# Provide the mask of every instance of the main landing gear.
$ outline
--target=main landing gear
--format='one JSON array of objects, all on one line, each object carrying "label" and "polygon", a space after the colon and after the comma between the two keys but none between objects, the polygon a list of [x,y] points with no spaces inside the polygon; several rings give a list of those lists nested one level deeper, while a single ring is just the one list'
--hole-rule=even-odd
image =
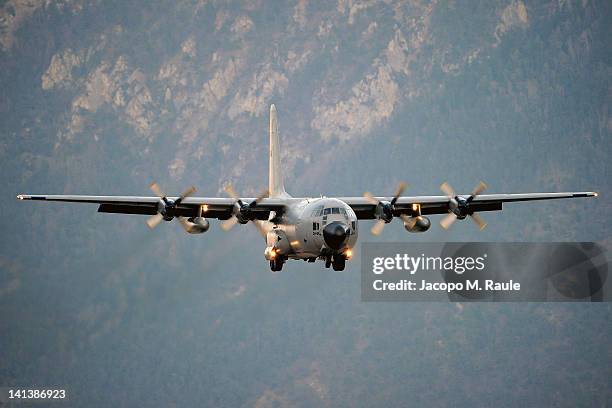
[{"label": "main landing gear", "polygon": [[275,258],[270,260],[270,268],[272,272],[277,272],[282,270],[283,265],[285,261],[282,257],[277,257]]},{"label": "main landing gear", "polygon": [[346,259],[347,258],[342,255],[338,254],[333,256],[333,258],[330,256],[325,259],[325,267],[328,268],[332,266],[334,271],[343,271],[345,268],[346,263]]},{"label": "main landing gear", "polygon": [[[342,271],[345,269],[346,261],[346,257],[341,254],[337,254],[332,256],[327,256],[325,259],[325,267],[328,268],[333,267],[333,271]],[[278,256],[268,262],[270,262],[270,268],[272,272],[276,272],[281,271],[286,260],[284,257]],[[314,262],[314,258],[312,261],[308,259],[309,262]]]}]

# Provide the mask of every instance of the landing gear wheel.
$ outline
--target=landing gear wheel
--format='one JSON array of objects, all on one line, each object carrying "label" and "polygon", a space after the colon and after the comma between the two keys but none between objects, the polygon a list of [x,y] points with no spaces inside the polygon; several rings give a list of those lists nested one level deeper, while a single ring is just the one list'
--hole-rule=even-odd
[{"label": "landing gear wheel", "polygon": [[345,268],[346,258],[343,256],[335,256],[333,260],[333,267],[334,271],[343,271]]},{"label": "landing gear wheel", "polygon": [[332,262],[331,257],[327,257],[325,260],[325,266],[326,268],[330,268]]},{"label": "landing gear wheel", "polygon": [[284,260],[280,258],[278,258],[276,259],[270,260],[270,267],[271,271],[276,272],[281,271],[284,263]]}]

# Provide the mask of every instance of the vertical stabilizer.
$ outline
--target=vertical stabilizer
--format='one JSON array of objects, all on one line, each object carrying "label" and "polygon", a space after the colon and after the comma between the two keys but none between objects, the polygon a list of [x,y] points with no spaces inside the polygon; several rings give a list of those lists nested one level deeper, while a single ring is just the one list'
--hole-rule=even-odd
[{"label": "vertical stabilizer", "polygon": [[278,197],[284,197],[288,196],[284,188],[280,158],[280,153],[278,129],[277,112],[274,104],[272,104],[270,108],[269,150],[269,197],[273,198]]}]

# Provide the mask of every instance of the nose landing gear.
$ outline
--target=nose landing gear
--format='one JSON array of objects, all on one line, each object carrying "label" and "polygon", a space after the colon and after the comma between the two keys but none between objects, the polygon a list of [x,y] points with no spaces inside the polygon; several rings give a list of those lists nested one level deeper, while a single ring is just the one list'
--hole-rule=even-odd
[{"label": "nose landing gear", "polygon": [[335,255],[333,259],[332,264],[334,271],[342,271],[345,269],[346,259],[343,255]]},{"label": "nose landing gear", "polygon": [[332,257],[333,256],[328,256],[325,260],[325,267],[329,269],[331,265],[332,266],[334,271],[343,271],[345,268],[346,263],[346,259],[345,255],[337,254]]}]

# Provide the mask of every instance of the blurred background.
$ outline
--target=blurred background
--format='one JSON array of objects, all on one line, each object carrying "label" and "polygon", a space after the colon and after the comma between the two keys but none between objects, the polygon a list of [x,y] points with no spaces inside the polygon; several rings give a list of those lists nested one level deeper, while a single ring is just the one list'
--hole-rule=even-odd
[{"label": "blurred background", "polygon": [[264,242],[250,225],[222,233],[215,222],[205,235],[186,235],[174,221],[149,232],[144,217],[98,214],[95,206],[16,201],[16,193],[151,195],[147,187],[154,179],[172,196],[193,183],[201,196],[223,195],[222,185],[230,180],[244,196],[253,196],[267,186],[268,104],[277,104],[287,191],[294,196],[392,194],[399,180],[410,183],[406,194],[440,194],[438,187],[445,180],[465,194],[482,179],[489,184],[488,192],[600,191],[599,199],[510,204],[500,213],[483,213],[489,227],[481,233],[468,220],[444,232],[435,221],[429,233],[408,235],[397,220],[377,239],[368,234],[370,222],[361,222],[361,241],[596,241],[611,249],[612,138],[612,4],[608,1],[294,1],[100,1],[0,0],[0,213],[0,386],[60,387],[68,389],[69,406],[254,406],[258,407],[329,406],[609,406],[612,396],[611,306],[607,304],[477,304],[365,303],[360,300],[359,251],[344,273],[334,273],[319,263],[288,262],[281,273],[272,274],[263,256]]}]

